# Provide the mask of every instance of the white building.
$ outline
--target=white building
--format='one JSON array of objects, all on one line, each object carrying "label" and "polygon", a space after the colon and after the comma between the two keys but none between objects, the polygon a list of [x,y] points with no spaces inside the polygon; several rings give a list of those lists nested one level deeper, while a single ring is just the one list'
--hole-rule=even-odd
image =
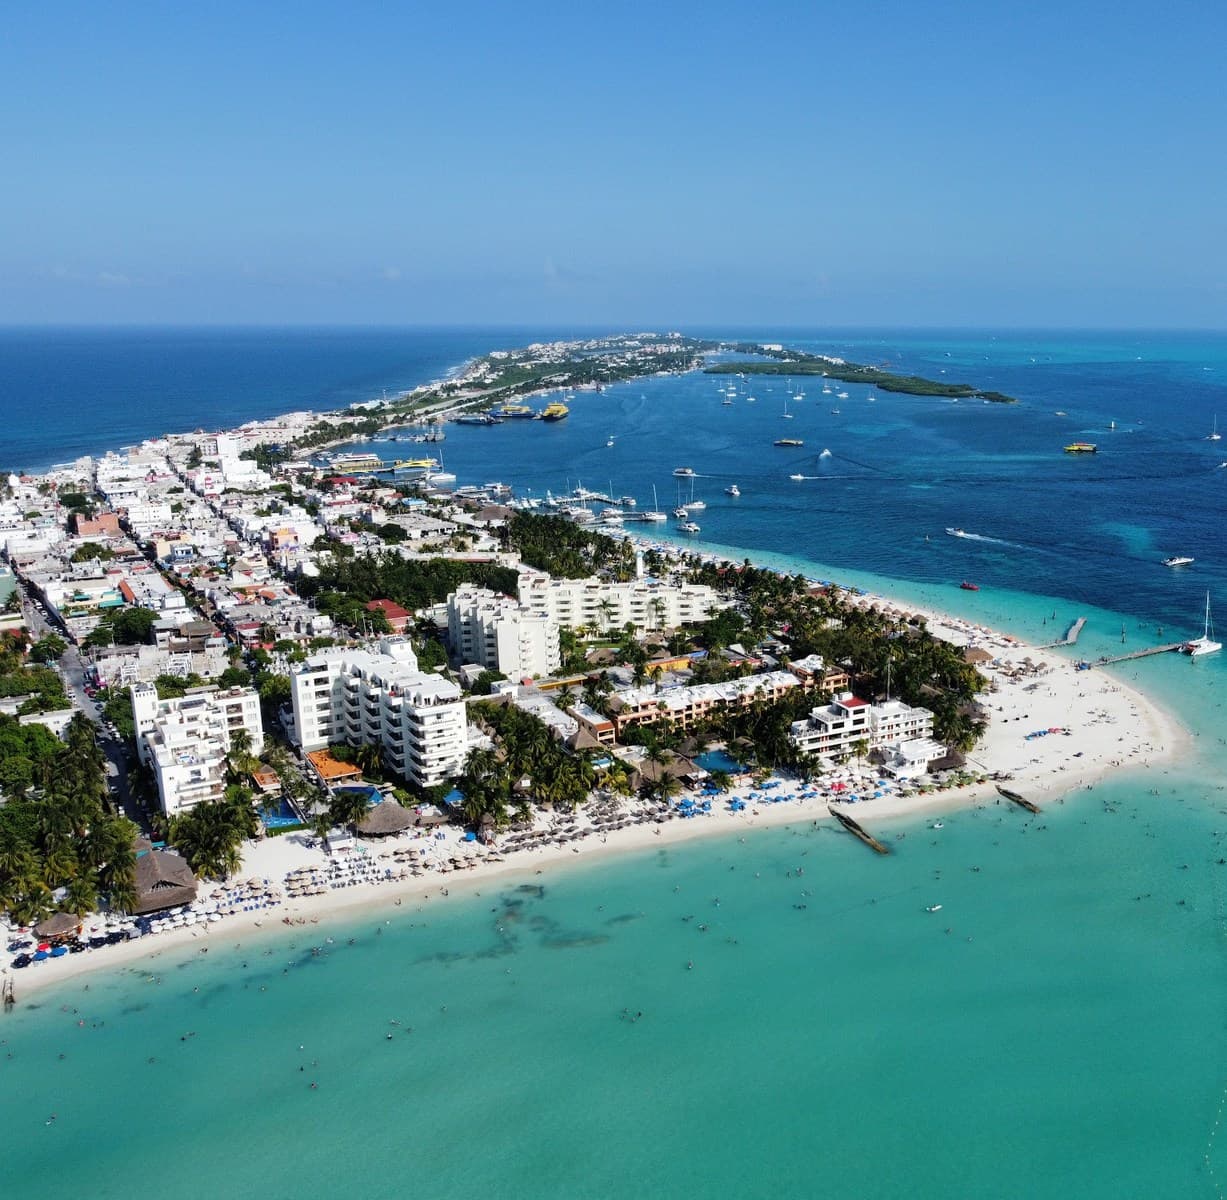
[{"label": "white building", "polygon": [[433,786],[462,771],[467,746],[466,711],[459,687],[438,674],[421,672],[409,641],[403,638],[387,637],[380,640],[378,652],[332,648],[310,658],[291,676],[294,737],[305,753],[334,743],[381,745],[387,765],[407,779],[423,787]]},{"label": "white building", "polygon": [[546,613],[532,610],[490,590],[468,586],[459,589],[448,598],[448,623],[450,643],[463,663],[475,663],[516,680],[552,675],[561,663],[558,623]]},{"label": "white building", "polygon": [[680,625],[705,621],[724,603],[712,587],[694,584],[678,586],[641,580],[606,582],[594,577],[582,579],[555,579],[543,572],[524,571],[519,575],[518,594],[521,605],[551,618],[561,627],[585,626],[595,629],[620,628],[631,622],[639,633]]},{"label": "white building", "polygon": [[168,816],[188,810],[202,801],[222,798],[225,786],[225,759],[234,733],[242,728],[250,735],[252,753],[260,753],[264,743],[259,696],[253,688],[193,688],[182,698],[159,700],[154,684],[137,682],[130,690],[138,753],[142,762],[154,770],[161,807]]},{"label": "white building", "polygon": [[790,738],[801,753],[831,758],[855,754],[857,743],[864,742],[866,751],[891,743],[931,737],[934,715],[927,709],[909,706],[898,700],[887,701],[880,705],[873,705],[846,692],[827,705],[814,708],[807,719],[792,723]]}]

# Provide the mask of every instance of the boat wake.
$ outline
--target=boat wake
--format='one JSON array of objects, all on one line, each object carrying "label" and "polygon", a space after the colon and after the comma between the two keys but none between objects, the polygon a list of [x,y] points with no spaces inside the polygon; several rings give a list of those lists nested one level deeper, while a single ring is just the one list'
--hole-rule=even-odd
[{"label": "boat wake", "polygon": [[1001,538],[968,532],[961,529],[947,528],[946,532],[951,536],[978,542],[1020,549],[1031,549],[1034,547]]}]

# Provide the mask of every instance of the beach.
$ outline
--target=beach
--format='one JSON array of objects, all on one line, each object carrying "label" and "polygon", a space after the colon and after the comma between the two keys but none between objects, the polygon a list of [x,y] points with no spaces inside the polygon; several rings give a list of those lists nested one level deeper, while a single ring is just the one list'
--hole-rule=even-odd
[{"label": "beach", "polygon": [[[830,822],[829,804],[845,808],[870,830],[975,806],[1005,804],[992,781],[905,795],[870,768],[847,764],[809,785],[778,775],[763,788],[745,778],[711,801],[710,811],[685,818],[642,801],[622,801],[617,810],[638,820],[616,829],[595,824],[583,805],[572,818],[539,812],[534,821],[535,845],[520,848],[504,833],[490,847],[464,841],[461,829],[363,841],[340,857],[361,865],[336,882],[326,876],[332,858],[306,833],[290,833],[246,844],[236,881],[252,880],[277,890],[278,899],[258,904],[249,894],[250,910],[135,938],[121,944],[41,962],[19,971],[6,967],[20,999],[95,970],[143,964],[154,972],[158,959],[196,945],[268,935],[299,924],[321,925],[394,906],[428,904],[537,879],[581,863],[596,871],[607,858],[647,852],[702,837],[744,838],[754,831],[797,823]],[[981,698],[989,717],[986,735],[968,757],[968,770],[1009,780],[1009,788],[1042,807],[1094,786],[1115,771],[1151,769],[1180,759],[1189,748],[1190,736],[1173,716],[1102,670],[1076,671],[1070,659],[972,622],[932,611],[922,611],[932,633],[957,645],[980,647],[994,657],[979,668],[990,684]],[[295,897],[284,894],[287,874],[317,871],[323,894]],[[196,905],[200,909],[227,896],[217,884],[204,884]],[[862,596],[860,602],[917,614],[917,606],[897,607],[883,597]]]}]

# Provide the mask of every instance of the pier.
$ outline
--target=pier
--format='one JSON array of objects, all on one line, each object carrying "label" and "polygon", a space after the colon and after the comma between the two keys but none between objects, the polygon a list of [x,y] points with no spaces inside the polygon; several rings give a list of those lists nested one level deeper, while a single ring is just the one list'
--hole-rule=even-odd
[{"label": "pier", "polygon": [[1181,650],[1186,642],[1180,641],[1172,643],[1142,649],[1118,655],[1100,657],[1095,664],[1087,663],[1088,667],[1092,665],[1108,665]]},{"label": "pier", "polygon": [[1039,649],[1044,649],[1075,645],[1081,632],[1086,625],[1086,617],[1078,617],[1068,628],[1063,638],[1041,645]]},{"label": "pier", "polygon": [[890,854],[889,848],[881,843],[866,831],[854,820],[835,808],[828,806],[828,811],[844,828],[876,853],[882,855]]}]

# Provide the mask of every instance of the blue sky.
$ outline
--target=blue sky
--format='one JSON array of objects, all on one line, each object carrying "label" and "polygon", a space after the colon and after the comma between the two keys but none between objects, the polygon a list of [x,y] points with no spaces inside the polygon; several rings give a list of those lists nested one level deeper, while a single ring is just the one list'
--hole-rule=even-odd
[{"label": "blue sky", "polygon": [[7,8],[0,58],[4,169],[0,208],[0,322],[758,324],[1222,326],[1227,322],[1227,170],[1223,150],[1227,9],[1207,3],[772,3],[523,3],[511,4],[35,4]]}]

